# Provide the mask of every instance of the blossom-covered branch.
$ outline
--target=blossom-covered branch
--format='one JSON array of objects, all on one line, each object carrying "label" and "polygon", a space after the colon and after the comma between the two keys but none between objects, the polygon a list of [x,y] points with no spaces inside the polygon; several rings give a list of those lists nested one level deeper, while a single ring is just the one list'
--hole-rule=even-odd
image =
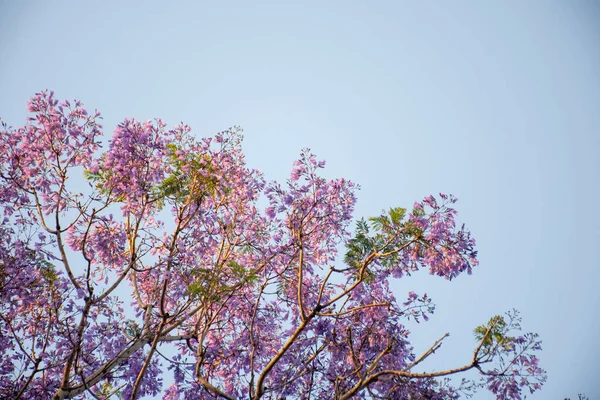
[{"label": "blossom-covered branch", "polygon": [[285,182],[270,182],[245,163],[240,128],[233,128],[209,138],[196,139],[186,124],[170,128],[160,119],[144,122],[126,118],[103,146],[99,112],[88,113],[80,102],[57,101],[52,92],[40,92],[29,102],[30,117],[25,125],[15,129],[3,123],[0,135],[0,349],[0,397],[21,399],[114,398],[212,399],[329,398],[457,398],[464,387],[439,378],[477,371],[482,380],[470,386],[484,386],[501,399],[520,399],[524,390],[537,391],[546,379],[536,354],[542,348],[536,334],[521,335],[516,311],[475,328],[476,346],[470,363],[449,370],[419,371],[425,361],[441,348],[445,335],[419,356],[413,350],[406,321],[427,321],[436,309],[427,294],[399,291],[399,284],[421,269],[450,281],[478,265],[474,239],[464,226],[456,226],[455,198],[449,195],[429,196],[409,209],[394,207],[371,219],[354,220],[357,185],[345,179],[326,180],[321,173],[326,164],[305,148]]}]

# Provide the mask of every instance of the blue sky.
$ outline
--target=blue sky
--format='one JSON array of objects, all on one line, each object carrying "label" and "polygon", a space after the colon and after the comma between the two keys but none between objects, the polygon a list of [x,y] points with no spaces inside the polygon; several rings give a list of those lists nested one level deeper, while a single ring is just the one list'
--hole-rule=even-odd
[{"label": "blue sky", "polygon": [[561,399],[585,391],[592,399],[600,397],[597,378],[600,349],[600,264],[597,252],[600,239],[600,217],[595,205],[600,193],[600,3],[589,1],[358,2],[146,2],[0,1],[0,116],[14,127],[24,123],[26,100],[38,90],[54,89],[58,98],[80,98],[88,108],[101,110],[107,134],[126,116],[142,120],[160,117],[171,125],[183,121],[191,125],[196,135],[205,137],[236,124],[245,128],[247,163],[265,172],[268,178],[284,180],[301,148],[309,147],[328,163],[326,176],[348,178],[362,185],[356,217],[373,215],[390,206],[408,206],[430,193],[449,192],[459,197],[460,220],[468,225],[477,239],[481,265],[472,274],[450,283],[424,274],[394,284],[399,293],[426,291],[439,305],[432,321],[412,327],[416,350],[424,350],[447,331],[452,337],[424,368],[447,368],[468,362],[473,346],[472,328],[513,307],[522,311],[524,330],[538,332],[545,343],[541,361],[550,376],[545,389],[531,399]]}]

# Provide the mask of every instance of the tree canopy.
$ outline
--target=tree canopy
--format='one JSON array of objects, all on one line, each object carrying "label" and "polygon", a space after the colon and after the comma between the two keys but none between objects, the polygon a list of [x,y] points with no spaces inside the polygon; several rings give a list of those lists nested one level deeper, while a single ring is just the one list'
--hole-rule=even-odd
[{"label": "tree canopy", "polygon": [[[319,173],[326,164],[304,149],[285,183],[271,182],[245,164],[240,128],[233,128],[209,138],[196,139],[187,124],[169,128],[159,119],[142,123],[130,118],[118,125],[103,152],[99,112],[88,113],[80,102],[56,101],[52,92],[40,92],[29,101],[30,116],[25,126],[15,129],[3,123],[0,134],[0,323],[0,397],[15,399],[82,398],[245,399],[456,399],[484,387],[502,399],[516,399],[541,388],[546,374],[538,365],[539,337],[532,333],[522,334],[517,311],[494,317],[474,329],[475,343],[468,363],[449,370],[423,371],[420,364],[442,346],[444,335],[422,354],[414,353],[406,320],[427,320],[435,308],[427,294],[397,293],[392,281],[405,280],[421,268],[448,281],[478,266],[475,242],[466,226],[456,226],[455,198],[450,195],[429,196],[409,208],[394,207],[372,218],[353,220],[357,185],[345,179],[326,180]],[[479,379],[460,379],[461,372],[478,371]]]}]

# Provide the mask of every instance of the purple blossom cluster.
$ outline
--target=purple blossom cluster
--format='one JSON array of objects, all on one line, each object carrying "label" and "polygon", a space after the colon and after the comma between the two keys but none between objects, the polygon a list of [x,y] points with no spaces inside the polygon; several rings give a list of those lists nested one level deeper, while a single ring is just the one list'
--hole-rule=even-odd
[{"label": "purple blossom cluster", "polygon": [[472,267],[478,264],[476,257],[478,253],[474,250],[475,241],[463,225],[460,230],[456,230],[455,217],[457,213],[454,209],[449,207],[448,204],[453,204],[457,201],[453,196],[440,193],[440,198],[444,201],[439,205],[434,196],[429,196],[419,203],[415,203],[413,212],[410,216],[410,223],[423,233],[421,238],[425,244],[425,249],[421,252],[422,247],[414,246],[410,255],[412,263],[419,262],[429,267],[430,273],[450,279],[465,271],[471,275]]},{"label": "purple blossom cluster", "polygon": [[[469,387],[485,386],[500,399],[520,399],[525,391],[537,391],[546,378],[536,355],[541,346],[536,334],[514,335],[520,328],[516,314],[496,318],[476,329],[477,340],[470,363],[448,370],[423,372],[420,365],[442,345],[444,336],[422,354],[414,353],[406,320],[428,321],[435,307],[428,295],[409,292],[404,301],[397,300],[391,279],[404,279],[422,268],[450,280],[478,265],[474,239],[465,227],[456,228],[455,198],[448,195],[430,196],[415,204],[411,212],[396,207],[371,219],[358,221],[355,233],[351,233],[357,185],[345,179],[327,180],[319,174],[326,164],[304,149],[285,183],[266,182],[260,172],[246,167],[239,127],[197,141],[186,124],[169,129],[160,119],[143,123],[129,118],[117,126],[104,153],[98,139],[102,132],[99,113],[88,114],[80,102],[58,102],[51,91],[36,94],[28,105],[32,115],[25,126],[15,129],[3,124],[0,133],[0,205],[3,221],[0,231],[0,369],[0,398],[23,399],[110,398],[217,399],[335,398],[456,399]],[[444,379],[471,370],[478,372],[483,380],[465,385]]]}]

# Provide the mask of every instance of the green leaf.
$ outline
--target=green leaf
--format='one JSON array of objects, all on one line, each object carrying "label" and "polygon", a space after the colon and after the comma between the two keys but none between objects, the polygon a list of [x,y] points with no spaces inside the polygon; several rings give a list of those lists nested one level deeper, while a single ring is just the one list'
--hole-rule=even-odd
[{"label": "green leaf", "polygon": [[[488,348],[496,343],[504,347],[505,347],[511,342],[512,338],[505,335],[506,326],[506,322],[502,316],[496,315],[489,320],[488,324],[479,326],[474,329],[474,335],[478,342],[483,340],[483,347]],[[491,330],[488,329],[492,326]]]},{"label": "green leaf", "polygon": [[389,213],[391,220],[394,225],[400,225],[405,216],[406,212],[406,208],[397,207],[395,208],[391,208]]},{"label": "green leaf", "polygon": [[419,217],[424,216],[425,214],[425,212],[423,208],[413,208],[412,213],[414,216]]}]

